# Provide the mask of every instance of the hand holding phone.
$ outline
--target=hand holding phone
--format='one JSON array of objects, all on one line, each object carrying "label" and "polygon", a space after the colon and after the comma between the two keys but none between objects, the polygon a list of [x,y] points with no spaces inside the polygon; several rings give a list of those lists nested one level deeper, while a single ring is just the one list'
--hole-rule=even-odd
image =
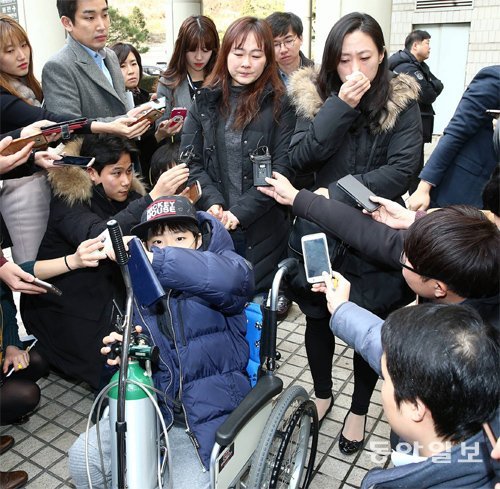
[{"label": "hand holding phone", "polygon": [[88,123],[88,119],[84,117],[83,118],[79,118],[62,122],[47,126],[42,126],[41,129],[42,133],[46,136],[53,134],[57,134],[65,131],[69,137],[69,132],[83,127]]},{"label": "hand holding phone", "polygon": [[301,240],[304,261],[304,265],[307,281],[312,284],[324,281],[323,272],[327,272],[330,276],[332,272],[326,237],[325,233],[316,233],[303,236]]},{"label": "hand holding phone", "polygon": [[196,204],[201,197],[202,195],[202,191],[201,186],[198,180],[197,180],[189,186],[186,190],[186,195],[193,205]]},{"label": "hand holding phone", "polygon": [[180,107],[176,107],[171,110],[171,111],[169,119],[173,121],[168,125],[171,127],[175,125],[180,122],[183,122],[186,116],[188,111],[187,108]]},{"label": "hand holding phone", "polygon": [[338,307],[349,300],[350,294],[350,289],[351,285],[349,281],[339,273],[334,271],[331,275],[323,271],[323,280],[325,285],[322,287],[318,284],[313,285],[313,290],[323,292],[326,294],[327,306],[330,313],[334,314]]},{"label": "hand holding phone", "polygon": [[23,138],[14,139],[7,147],[2,150],[0,154],[3,156],[8,156],[16,153],[22,149],[31,142],[35,142],[33,149],[46,149],[49,143],[43,133],[39,133],[34,135]]},{"label": "hand holding phone", "polygon": [[371,213],[378,209],[381,205],[371,201],[369,197],[374,194],[372,191],[359,182],[356,178],[349,174],[338,180],[337,186],[353,199],[360,207]]},{"label": "hand holding phone", "polygon": [[163,112],[160,110],[152,108],[148,109],[146,109],[143,114],[138,117],[136,121],[131,123],[130,126],[136,125],[137,124],[145,120],[148,120],[151,124],[153,123],[163,115]]},{"label": "hand holding phone", "polygon": [[56,287],[54,285],[44,281],[35,277],[32,283],[43,288],[49,292],[54,294],[60,296],[62,295],[62,291]]}]

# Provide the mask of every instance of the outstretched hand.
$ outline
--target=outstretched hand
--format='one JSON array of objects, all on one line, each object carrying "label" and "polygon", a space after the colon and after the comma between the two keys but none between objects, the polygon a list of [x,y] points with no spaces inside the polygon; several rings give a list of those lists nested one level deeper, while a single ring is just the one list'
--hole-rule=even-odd
[{"label": "outstretched hand", "polygon": [[410,210],[391,200],[376,196],[370,196],[371,201],[381,204],[379,208],[371,213],[370,213],[363,209],[363,213],[371,215],[371,216],[375,221],[383,223],[394,229],[406,229],[414,222],[415,216],[415,212]]},{"label": "outstretched hand", "polygon": [[175,195],[177,190],[182,184],[186,183],[189,177],[189,169],[185,163],[182,163],[171,168],[161,174],[157,182],[149,194],[153,200],[163,196],[170,196]]},{"label": "outstretched hand", "polygon": [[4,265],[0,267],[0,281],[2,281],[13,291],[28,294],[41,294],[46,293],[46,290],[31,283],[35,277],[31,274],[26,272],[16,264],[8,261]]},{"label": "outstretched hand", "polygon": [[285,176],[277,172],[273,172],[272,177],[266,177],[266,182],[271,186],[267,187],[257,187],[260,192],[275,199],[279,203],[283,205],[293,205],[295,198],[299,191],[297,190]]},{"label": "outstretched hand", "polygon": [[338,272],[333,271],[331,277],[327,272],[323,272],[324,282],[313,284],[312,289],[313,292],[321,292],[326,294],[328,311],[332,314],[337,310],[339,306],[349,300],[351,283]]}]

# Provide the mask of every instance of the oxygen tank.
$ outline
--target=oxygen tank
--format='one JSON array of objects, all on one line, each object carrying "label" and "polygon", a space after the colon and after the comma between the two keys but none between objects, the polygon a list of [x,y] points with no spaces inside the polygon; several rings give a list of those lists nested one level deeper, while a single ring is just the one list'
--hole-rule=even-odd
[{"label": "oxygen tank", "polygon": [[[126,383],[125,418],[127,424],[126,439],[126,474],[125,478],[127,489],[156,489],[158,485],[158,434],[159,430],[157,416],[154,406],[147,394],[138,386],[131,383]],[[118,384],[109,391],[110,426],[111,436],[112,488],[118,489],[118,470],[116,424],[117,416]],[[147,387],[153,387],[153,381],[150,375],[139,365],[138,361],[130,360],[128,367],[128,380],[133,380]],[[119,371],[112,377],[111,383],[118,381]],[[154,390],[149,391],[156,400]]]}]

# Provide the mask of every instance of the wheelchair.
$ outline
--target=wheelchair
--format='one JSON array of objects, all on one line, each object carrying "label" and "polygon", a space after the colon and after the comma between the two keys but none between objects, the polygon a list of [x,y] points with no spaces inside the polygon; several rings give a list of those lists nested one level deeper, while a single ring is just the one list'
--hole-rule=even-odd
[{"label": "wheelchair", "polygon": [[[283,390],[283,381],[276,375],[280,354],[276,351],[278,291],[283,277],[299,264],[297,260],[289,258],[280,262],[271,287],[267,304],[262,306],[262,325],[259,349],[259,371],[255,386],[218,429],[210,461],[210,489],[240,489],[307,488],[312,480],[318,440],[318,418],[315,404],[302,386],[293,385]],[[131,292],[133,288],[126,263],[126,251],[116,252],[118,263],[121,267],[127,289],[127,316],[131,316],[132,308]],[[123,371],[127,362],[128,340],[131,326],[125,324],[120,373],[123,390],[129,381]],[[125,487],[124,452],[118,462],[119,487]],[[117,444],[125,445],[124,436]],[[121,264],[119,258],[120,252],[124,258]],[[123,405],[122,420],[126,417]],[[134,294],[141,292],[135,287]],[[163,463],[163,472],[167,464]]]},{"label": "wheelchair", "polygon": [[216,442],[211,453],[210,473],[212,489],[242,489],[307,488],[312,479],[318,439],[318,420],[316,408],[303,387],[296,385],[290,386],[283,391],[283,382],[276,374],[279,354],[276,350],[277,316],[277,305],[278,293],[283,276],[297,266],[297,261],[289,258],[280,263],[272,284],[268,305],[263,306],[263,321],[260,347],[261,369],[256,385],[220,427],[216,434]]}]

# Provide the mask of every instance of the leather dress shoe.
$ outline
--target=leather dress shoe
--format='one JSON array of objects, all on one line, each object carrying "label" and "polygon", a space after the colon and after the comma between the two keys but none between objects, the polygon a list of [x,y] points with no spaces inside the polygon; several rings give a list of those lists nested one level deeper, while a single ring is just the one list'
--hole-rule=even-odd
[{"label": "leather dress shoe", "polygon": [[277,304],[277,319],[280,321],[284,320],[287,316],[291,306],[292,301],[287,298],[286,296],[282,295],[278,295]]},{"label": "leather dress shoe", "polygon": [[[361,449],[364,443],[364,435],[363,433],[363,437],[360,441],[354,440],[349,440],[342,434],[345,424],[347,418],[350,413],[349,410],[345,417],[340,434],[339,439],[339,448],[342,453],[346,455],[351,455],[355,453]],[[367,417],[365,414],[365,418],[363,432],[365,434]]]},{"label": "leather dress shoe", "polygon": [[14,442],[14,440],[12,436],[7,435],[4,435],[0,436],[0,455],[3,454],[7,451],[13,446]]},{"label": "leather dress shoe", "polygon": [[0,472],[0,488],[5,489],[17,489],[21,488],[25,486],[28,480],[28,474],[24,471],[11,471],[7,472]]}]

